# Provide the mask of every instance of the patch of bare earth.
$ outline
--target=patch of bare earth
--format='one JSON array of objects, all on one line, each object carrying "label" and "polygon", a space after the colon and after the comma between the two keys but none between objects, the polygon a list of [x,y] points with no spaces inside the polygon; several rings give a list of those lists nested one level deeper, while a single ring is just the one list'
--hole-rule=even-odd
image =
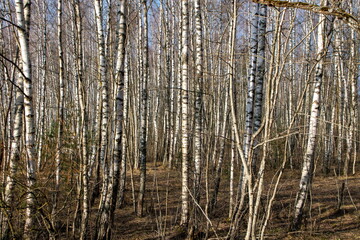
[{"label": "patch of bare earth", "polygon": [[[265,239],[282,239],[286,240],[299,239],[321,240],[330,239],[347,239],[351,240],[360,238],[360,193],[359,189],[360,181],[360,175],[350,176],[346,179],[337,177],[315,176],[310,198],[306,203],[311,209],[304,217],[304,224],[301,230],[297,232],[288,232],[288,228],[292,218],[294,200],[298,189],[299,176],[298,172],[287,170],[282,178],[272,210],[271,218],[266,232]],[[113,239],[124,239],[128,240],[143,239],[183,239],[178,226],[180,219],[181,197],[181,173],[177,170],[171,170],[161,167],[148,166],[147,179],[147,191],[144,217],[137,217],[134,212],[130,176],[129,174],[125,203],[122,209],[117,209],[115,214],[115,225],[113,229]],[[209,232],[208,237],[215,238],[215,233],[220,237],[226,237],[230,222],[228,218],[229,194],[229,185],[227,173],[222,178],[217,207],[213,214],[209,217],[214,227],[208,227],[204,216],[200,216],[200,227],[203,232],[208,228]],[[268,196],[268,192],[271,182],[272,176],[269,172],[267,179],[262,200],[261,211],[264,211]],[[344,181],[343,201],[341,208],[337,210],[339,192]],[[134,171],[135,197],[137,197],[138,172]],[[203,183],[201,206],[204,207],[206,199],[205,190],[205,183]],[[244,231],[244,224],[240,230]],[[245,217],[243,222],[247,222]]]}]

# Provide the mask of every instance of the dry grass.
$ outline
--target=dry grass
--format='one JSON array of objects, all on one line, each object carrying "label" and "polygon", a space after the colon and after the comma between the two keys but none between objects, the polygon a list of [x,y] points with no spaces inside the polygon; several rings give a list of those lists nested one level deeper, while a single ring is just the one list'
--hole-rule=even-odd
[{"label": "dry grass", "polygon": [[[311,198],[307,203],[307,207],[311,201],[311,210],[304,218],[304,225],[301,231],[295,232],[287,232],[292,213],[294,200],[298,186],[299,173],[288,170],[284,175],[272,211],[271,220],[266,233],[266,239],[320,239],[350,239],[360,239],[360,210],[360,193],[359,189],[360,175],[347,177],[343,205],[340,210],[336,210],[337,202],[337,181],[342,180],[335,177],[315,176]],[[179,221],[181,181],[181,173],[176,170],[170,170],[160,167],[149,166],[145,217],[139,218],[134,215],[130,189],[126,194],[126,203],[124,208],[116,210],[115,226],[113,230],[114,239],[125,239],[129,240],[136,239],[161,239],[156,219],[163,224],[166,220],[166,233],[164,239],[184,239],[178,233],[177,225]],[[228,179],[225,175],[222,180],[217,208],[210,218],[218,235],[222,237],[226,236],[229,225],[228,212]],[[200,226],[204,232],[206,228],[205,218],[201,218],[202,222]],[[201,206],[205,205],[205,192],[203,188]],[[273,174],[269,173],[265,182],[269,184]],[[263,209],[266,202],[267,196],[263,195]],[[215,236],[209,228],[209,237]],[[270,185],[265,185],[265,195]],[[161,208],[162,219],[159,218]],[[155,178],[157,182],[157,188],[154,182]],[[135,171],[134,176],[139,175]],[[168,193],[168,197],[166,201],[166,193]],[[128,190],[131,187],[129,183]],[[159,198],[156,197],[159,192]]]}]

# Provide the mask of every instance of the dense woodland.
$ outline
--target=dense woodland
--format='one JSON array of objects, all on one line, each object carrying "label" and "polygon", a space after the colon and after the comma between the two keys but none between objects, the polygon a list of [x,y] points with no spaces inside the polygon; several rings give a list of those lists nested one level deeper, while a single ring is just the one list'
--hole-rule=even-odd
[{"label": "dense woodland", "polygon": [[331,1],[325,0],[295,2],[269,0],[51,0],[0,0],[0,192],[0,235],[2,239],[282,239],[331,239],[339,230],[342,239],[353,239],[360,234],[360,203],[358,166],[359,154],[359,61],[360,17],[358,0]]}]

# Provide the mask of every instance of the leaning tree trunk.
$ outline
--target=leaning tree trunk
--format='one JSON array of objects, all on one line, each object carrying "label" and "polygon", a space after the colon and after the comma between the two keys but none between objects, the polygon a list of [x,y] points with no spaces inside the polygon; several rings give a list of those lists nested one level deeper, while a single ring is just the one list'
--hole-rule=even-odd
[{"label": "leaning tree trunk", "polygon": [[[253,16],[251,22],[250,31],[250,60],[248,73],[247,92],[245,112],[245,123],[244,146],[244,155],[247,162],[251,163],[253,159],[249,159],[251,150],[252,148],[251,144],[251,140],[253,132],[254,110],[254,99],[255,91],[256,69],[257,60],[258,42],[258,18],[259,4],[253,3]],[[243,171],[243,166],[242,166],[238,188],[237,200],[244,198],[244,194],[246,186],[246,182]],[[252,167],[255,168],[255,163]]]},{"label": "leaning tree trunk", "polygon": [[[316,137],[318,126],[318,119],[320,111],[320,101],[321,87],[323,75],[323,57],[326,51],[324,43],[325,41],[325,16],[321,15],[319,17],[318,37],[317,48],[317,62],[315,76],[315,85],[314,89],[312,102],[311,107],[311,111],[308,134],[308,140],[305,154],[300,182],[299,190],[297,194],[295,205],[295,212],[293,221],[291,226],[292,230],[296,230],[300,228],[304,209],[305,202],[309,192],[311,186],[316,142]],[[322,5],[326,5],[326,0],[322,0]]]},{"label": "leaning tree trunk", "polygon": [[[244,183],[247,183],[248,188],[249,192],[249,202],[252,202],[252,175],[249,167],[250,167],[245,156],[244,149],[241,144],[240,135],[236,113],[235,107],[234,96],[234,65],[235,57],[234,53],[236,36],[237,9],[237,1],[233,0],[233,14],[232,12],[233,17],[232,30],[231,37],[232,39],[230,59],[230,66],[232,70],[229,79],[229,95],[232,125],[234,131],[236,147],[240,157],[243,168],[242,168],[244,176]],[[239,223],[241,215],[241,211],[243,203],[237,199],[235,208],[234,208],[232,220],[230,227],[229,232],[226,239],[234,239],[238,232]]]}]

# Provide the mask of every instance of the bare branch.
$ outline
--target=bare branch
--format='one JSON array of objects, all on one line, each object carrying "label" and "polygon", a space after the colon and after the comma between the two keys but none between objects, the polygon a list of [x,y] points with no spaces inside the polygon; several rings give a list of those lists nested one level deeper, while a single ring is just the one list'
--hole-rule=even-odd
[{"label": "bare branch", "polygon": [[[12,64],[20,73],[26,80],[26,77],[22,70],[15,62],[8,58],[4,55],[1,53],[0,52],[0,57],[1,57]],[[29,96],[25,94],[25,93],[21,87],[19,87],[16,83],[9,79],[7,79],[10,83],[14,85],[25,97],[29,98]]]},{"label": "bare branch", "polygon": [[10,24],[16,27],[17,28],[23,29],[20,27],[20,26],[9,20],[5,18],[0,16],[0,20],[1,20]]},{"label": "bare branch", "polygon": [[262,4],[267,5],[271,7],[281,7],[294,8],[306,10],[316,13],[320,13],[321,14],[334,16],[343,21],[356,31],[360,33],[360,20],[356,17],[352,15],[344,10],[340,8],[332,6],[319,6],[319,5],[302,2],[294,2],[274,0],[252,0],[253,2]]}]

